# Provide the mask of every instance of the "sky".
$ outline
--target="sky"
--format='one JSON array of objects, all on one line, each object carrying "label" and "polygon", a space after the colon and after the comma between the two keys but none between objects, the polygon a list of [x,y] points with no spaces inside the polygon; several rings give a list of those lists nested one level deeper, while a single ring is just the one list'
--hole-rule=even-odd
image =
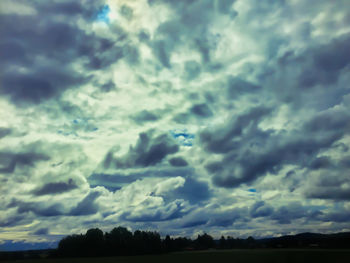
[{"label": "sky", "polygon": [[205,231],[218,239],[221,235],[262,237],[309,232],[328,233],[350,231],[350,8],[348,0],[113,0],[51,0],[0,0],[0,250],[54,246],[65,235],[85,233],[87,229],[97,227],[106,232],[117,226],[124,226],[132,230],[157,230],[163,235],[195,237]]}]

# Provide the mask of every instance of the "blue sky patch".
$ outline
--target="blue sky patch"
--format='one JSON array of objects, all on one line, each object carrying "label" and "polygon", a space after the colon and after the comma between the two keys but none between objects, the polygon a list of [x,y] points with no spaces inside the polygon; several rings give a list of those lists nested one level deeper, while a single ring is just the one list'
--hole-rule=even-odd
[{"label": "blue sky patch", "polygon": [[109,17],[110,9],[108,5],[106,5],[102,7],[97,14],[96,20],[99,21],[107,23],[109,23]]},{"label": "blue sky patch", "polygon": [[175,138],[180,145],[185,146],[189,146],[189,147],[193,145],[193,141],[195,137],[195,134],[189,133],[188,134],[187,130],[171,130],[170,133],[171,134],[173,138]]}]

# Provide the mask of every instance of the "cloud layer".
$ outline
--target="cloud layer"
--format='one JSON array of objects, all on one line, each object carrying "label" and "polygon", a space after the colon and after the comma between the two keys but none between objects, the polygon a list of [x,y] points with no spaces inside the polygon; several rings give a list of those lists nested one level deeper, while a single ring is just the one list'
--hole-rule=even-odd
[{"label": "cloud layer", "polygon": [[64,235],[82,232],[93,226],[108,230],[117,225],[146,229],[157,229],[163,234],[194,236],[203,230],[217,237],[223,234],[238,236],[266,236],[312,231],[328,232],[349,231],[350,209],[349,149],[350,135],[350,53],[350,10],[347,0],[340,0],[335,4],[325,0],[313,1],[205,0],[183,1],[162,0],[122,1],[37,1],[4,1],[0,2],[0,142],[0,224],[1,242],[31,242],[52,244]]}]

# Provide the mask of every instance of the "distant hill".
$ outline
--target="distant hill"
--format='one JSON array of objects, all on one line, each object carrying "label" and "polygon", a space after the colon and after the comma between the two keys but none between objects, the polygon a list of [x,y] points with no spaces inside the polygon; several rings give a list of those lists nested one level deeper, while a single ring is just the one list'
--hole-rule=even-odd
[{"label": "distant hill", "polygon": [[327,234],[311,233],[302,233],[294,235],[288,235],[274,238],[260,239],[256,242],[261,246],[276,248],[280,247],[287,248],[313,248],[311,247],[318,248],[316,247],[323,248],[350,248],[350,232],[344,232],[340,233]]}]

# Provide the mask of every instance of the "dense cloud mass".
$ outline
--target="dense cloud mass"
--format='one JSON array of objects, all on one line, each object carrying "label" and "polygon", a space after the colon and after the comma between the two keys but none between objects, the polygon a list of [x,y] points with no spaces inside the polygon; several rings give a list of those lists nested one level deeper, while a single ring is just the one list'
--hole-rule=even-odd
[{"label": "dense cloud mass", "polygon": [[52,245],[64,235],[83,232],[94,226],[108,231],[118,224],[140,229],[156,229],[163,235],[168,234],[192,237],[204,231],[216,237],[223,235],[262,237],[311,231],[326,232],[349,231],[350,211],[350,87],[350,8],[347,0],[332,1],[280,0],[154,0],[44,1],[2,0],[0,7],[0,244],[32,243]]}]

